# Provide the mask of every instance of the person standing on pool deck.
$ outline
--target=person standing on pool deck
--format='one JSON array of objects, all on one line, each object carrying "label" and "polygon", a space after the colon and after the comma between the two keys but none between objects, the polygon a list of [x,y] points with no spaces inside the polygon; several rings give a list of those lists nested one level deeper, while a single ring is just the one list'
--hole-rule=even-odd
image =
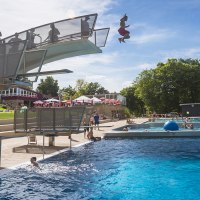
[{"label": "person standing on pool deck", "polygon": [[95,129],[97,126],[99,131],[99,116],[97,112],[96,112],[94,116],[94,119]]},{"label": "person standing on pool deck", "polygon": [[89,134],[89,123],[87,123],[87,119],[84,117],[83,121],[84,131],[84,137],[85,139],[88,132]]}]

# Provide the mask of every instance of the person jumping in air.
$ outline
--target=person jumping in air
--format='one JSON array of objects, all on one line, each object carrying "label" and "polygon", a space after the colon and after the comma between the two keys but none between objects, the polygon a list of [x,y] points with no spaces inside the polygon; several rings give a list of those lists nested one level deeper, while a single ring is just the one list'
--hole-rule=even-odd
[{"label": "person jumping in air", "polygon": [[129,39],[130,38],[130,34],[129,36],[130,32],[127,30],[125,29],[130,26],[128,24],[126,27],[125,23],[128,19],[128,16],[125,14],[120,20],[120,28],[118,30],[119,34],[124,37],[118,38],[118,39],[120,43],[123,42],[125,42],[125,39]]}]

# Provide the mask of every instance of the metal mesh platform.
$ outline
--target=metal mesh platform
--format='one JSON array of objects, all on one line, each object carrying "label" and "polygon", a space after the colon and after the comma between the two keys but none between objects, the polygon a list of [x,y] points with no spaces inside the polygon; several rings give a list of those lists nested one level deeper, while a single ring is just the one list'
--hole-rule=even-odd
[{"label": "metal mesh platform", "polygon": [[[0,85],[1,89],[9,87],[9,85],[15,85],[32,86],[32,82],[36,82],[38,77],[37,73],[41,72],[42,65],[62,59],[70,57],[102,52],[100,48],[105,46],[107,38],[109,32],[109,28],[96,29],[94,28],[96,23],[97,18],[97,14],[92,14],[59,21],[32,28],[15,34],[0,40]],[[35,72],[35,79],[31,80],[24,76],[19,76],[17,75],[29,73],[27,72]]]}]

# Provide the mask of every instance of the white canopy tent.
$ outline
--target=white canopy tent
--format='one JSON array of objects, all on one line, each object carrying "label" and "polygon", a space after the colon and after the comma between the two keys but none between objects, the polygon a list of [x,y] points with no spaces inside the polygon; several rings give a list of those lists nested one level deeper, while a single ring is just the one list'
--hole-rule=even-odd
[{"label": "white canopy tent", "polygon": [[84,96],[81,96],[73,100],[73,102],[86,103],[91,103],[92,101],[90,98],[83,95]]},{"label": "white canopy tent", "polygon": [[96,98],[98,97],[95,97],[91,98],[91,99],[94,104],[102,103],[101,99]]},{"label": "white canopy tent", "polygon": [[57,99],[52,98],[50,99],[45,100],[45,102],[50,102],[48,103],[53,102],[61,102]]}]

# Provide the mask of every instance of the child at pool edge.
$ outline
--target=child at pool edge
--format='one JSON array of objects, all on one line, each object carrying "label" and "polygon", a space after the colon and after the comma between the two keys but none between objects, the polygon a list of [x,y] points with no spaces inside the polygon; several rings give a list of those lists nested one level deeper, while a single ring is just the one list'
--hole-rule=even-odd
[{"label": "child at pool edge", "polygon": [[94,138],[93,133],[93,127],[90,127],[90,129],[87,135],[87,138],[90,139]]},{"label": "child at pool edge", "polygon": [[84,118],[83,121],[83,126],[87,126],[85,127],[84,128],[84,138],[86,138],[86,134],[89,133],[89,126],[88,128],[89,124],[87,122],[86,118]]},{"label": "child at pool edge", "polygon": [[93,132],[93,127],[90,127],[90,130],[87,135],[88,139],[94,141],[94,142],[102,140],[101,139],[101,137],[94,137]]},{"label": "child at pool edge", "polygon": [[31,164],[36,167],[40,169],[42,169],[38,166],[40,165],[37,163],[37,158],[36,157],[32,157],[30,160]]},{"label": "child at pool edge", "polygon": [[128,127],[127,126],[123,128],[123,131],[128,131]]}]

